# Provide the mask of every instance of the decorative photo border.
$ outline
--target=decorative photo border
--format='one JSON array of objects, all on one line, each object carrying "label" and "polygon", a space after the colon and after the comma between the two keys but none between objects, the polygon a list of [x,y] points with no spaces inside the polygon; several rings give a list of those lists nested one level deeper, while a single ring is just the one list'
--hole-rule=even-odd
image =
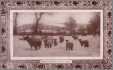
[{"label": "decorative photo border", "polygon": [[[52,70],[56,69],[69,70],[69,69],[73,70],[77,69],[84,70],[92,70],[90,69],[97,70],[112,70],[112,36],[112,2],[111,0],[23,0],[0,0],[0,34],[0,58],[0,69],[29,69],[33,70],[35,69],[39,69],[48,70],[46,69]],[[10,27],[9,29],[10,23],[10,10],[78,10],[76,9],[81,10],[89,10],[94,9],[99,10],[103,10],[104,15],[103,22],[103,35],[104,39],[103,46],[103,59],[101,60],[72,60],[72,63],[54,63],[56,64],[48,63],[40,63],[40,61],[36,60],[26,61],[28,60],[19,60],[21,61],[11,60],[10,57]]]}]

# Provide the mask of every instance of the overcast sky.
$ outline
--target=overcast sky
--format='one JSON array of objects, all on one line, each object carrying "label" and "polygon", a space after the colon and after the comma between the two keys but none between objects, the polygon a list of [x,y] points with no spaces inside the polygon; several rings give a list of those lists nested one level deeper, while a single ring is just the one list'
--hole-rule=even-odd
[{"label": "overcast sky", "polygon": [[[75,12],[77,13],[70,12],[72,13],[68,12],[53,12],[55,13],[47,14],[47,13],[43,15],[40,21],[41,24],[53,25],[63,27],[65,22],[68,22],[69,21],[69,17],[71,17],[75,20],[77,24],[89,24],[89,20],[90,22],[91,18],[92,20],[95,15],[96,14],[98,13],[90,12]],[[24,24],[32,24],[36,22],[36,20],[35,16],[33,12],[27,12],[23,13],[19,13],[17,20],[18,27],[19,26],[20,26]]]}]

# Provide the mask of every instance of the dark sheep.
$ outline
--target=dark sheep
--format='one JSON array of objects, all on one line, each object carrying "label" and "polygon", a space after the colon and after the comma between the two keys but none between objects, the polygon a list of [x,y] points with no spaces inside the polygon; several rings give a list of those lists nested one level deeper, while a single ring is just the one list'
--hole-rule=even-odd
[{"label": "dark sheep", "polygon": [[44,42],[45,48],[51,48],[52,46],[52,40],[50,39],[45,39]]},{"label": "dark sheep", "polygon": [[58,45],[57,40],[58,39],[53,39],[54,46],[57,46]]},{"label": "dark sheep", "polygon": [[73,35],[72,34],[72,38],[75,40],[79,38],[78,37]]},{"label": "dark sheep", "polygon": [[69,42],[67,39],[66,41],[66,50],[73,50],[73,46],[74,46],[72,42]]},{"label": "dark sheep", "polygon": [[29,36],[25,36],[27,37],[22,38],[28,42],[31,48],[34,47],[35,49],[36,50],[41,48],[41,45],[42,43],[40,39],[35,39],[31,37],[31,39]]},{"label": "dark sheep", "polygon": [[45,48],[48,48],[47,39],[42,40],[44,41],[44,44]]},{"label": "dark sheep", "polygon": [[82,47],[83,46],[88,48],[89,46],[89,42],[86,40],[78,39]]}]

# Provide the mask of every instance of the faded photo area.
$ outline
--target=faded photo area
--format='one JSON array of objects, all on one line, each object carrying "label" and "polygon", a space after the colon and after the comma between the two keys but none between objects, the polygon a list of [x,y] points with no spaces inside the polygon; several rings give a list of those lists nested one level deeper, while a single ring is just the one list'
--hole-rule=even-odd
[{"label": "faded photo area", "polygon": [[14,12],[13,15],[13,54],[14,57],[53,57],[82,57],[99,57],[100,55],[100,29],[101,31],[100,24],[100,14],[102,13],[98,12]]}]

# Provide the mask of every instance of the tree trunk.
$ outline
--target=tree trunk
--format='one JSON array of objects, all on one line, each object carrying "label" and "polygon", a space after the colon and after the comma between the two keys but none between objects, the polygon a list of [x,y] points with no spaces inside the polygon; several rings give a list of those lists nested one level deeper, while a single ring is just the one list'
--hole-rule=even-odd
[{"label": "tree trunk", "polygon": [[40,13],[38,18],[37,15],[39,14],[35,13],[36,21],[34,31],[34,33],[39,33],[40,31],[39,26],[39,22],[43,14],[44,13]]}]

